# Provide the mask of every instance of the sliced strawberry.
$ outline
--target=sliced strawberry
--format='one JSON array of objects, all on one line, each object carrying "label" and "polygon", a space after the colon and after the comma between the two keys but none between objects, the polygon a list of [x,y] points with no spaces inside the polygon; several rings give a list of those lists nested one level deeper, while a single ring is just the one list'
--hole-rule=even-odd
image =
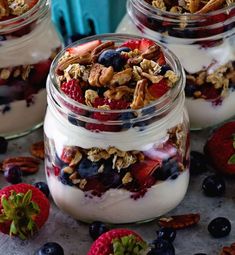
[{"label": "sliced strawberry", "polygon": [[27,4],[29,7],[29,9],[33,8],[33,6],[35,6],[37,4],[38,0],[24,0],[25,4]]},{"label": "sliced strawberry", "polygon": [[144,161],[136,163],[137,164],[132,165],[131,169],[131,173],[132,175],[137,181],[141,186],[143,186],[147,184],[149,179],[156,170],[157,168],[161,166],[161,161],[148,159]]},{"label": "sliced strawberry", "polygon": [[140,43],[139,48],[140,52],[145,52],[147,49],[155,44],[155,42],[151,40],[144,38],[143,38]]},{"label": "sliced strawberry", "polygon": [[161,66],[165,65],[166,63],[165,57],[162,51],[159,51],[156,62]]},{"label": "sliced strawberry", "polygon": [[166,80],[164,79],[163,79],[158,83],[154,83],[151,85],[150,85],[148,89],[150,94],[155,98],[158,98],[164,95],[169,89],[169,87]]},{"label": "sliced strawberry", "polygon": [[77,46],[72,48],[68,48],[66,51],[73,55],[80,55],[80,56],[84,55],[89,52],[90,52],[102,43],[101,42],[100,40],[95,40],[90,42],[89,42],[82,44],[81,44]]},{"label": "sliced strawberry", "polygon": [[141,41],[142,40],[138,40],[139,39],[135,40],[129,40],[123,43],[120,47],[127,47],[131,49],[132,50],[139,49],[139,48]]}]

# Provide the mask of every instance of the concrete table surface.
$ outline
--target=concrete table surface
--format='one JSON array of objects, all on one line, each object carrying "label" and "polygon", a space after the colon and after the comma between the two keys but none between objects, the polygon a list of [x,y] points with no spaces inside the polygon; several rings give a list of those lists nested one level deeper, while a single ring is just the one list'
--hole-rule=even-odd
[{"label": "concrete table surface", "polygon": [[[192,255],[196,253],[202,252],[208,255],[218,255],[223,245],[228,245],[235,241],[235,205],[234,201],[235,197],[235,180],[230,179],[226,179],[227,190],[225,196],[218,198],[209,198],[204,196],[201,190],[201,184],[204,178],[211,173],[207,172],[197,176],[192,176],[187,194],[185,198],[181,204],[168,215],[170,215],[200,212],[201,216],[201,220],[198,225],[189,229],[178,231],[174,244],[177,255]],[[22,241],[16,238],[11,238],[5,234],[0,234],[0,255],[32,255],[42,245],[46,242],[53,241],[60,243],[63,247],[66,255],[86,255],[89,248],[92,242],[88,232],[88,225],[77,221],[62,212],[56,207],[51,198],[51,209],[49,219],[40,232],[31,239],[26,241]],[[7,156],[16,156],[29,155],[29,148],[32,143],[39,141],[43,139],[43,131],[40,129],[24,137],[10,141],[7,154],[5,155],[0,155],[0,162]],[[216,239],[210,236],[207,230],[208,223],[214,218],[219,216],[223,216],[229,218],[232,224],[232,230],[229,236],[221,239]],[[155,239],[155,232],[158,228],[157,221],[153,221],[149,223],[137,225],[130,225],[124,226],[135,230],[143,236],[148,241]],[[208,135],[208,131],[200,131],[191,134],[191,141],[192,149],[201,151]],[[40,166],[40,170],[37,174],[24,177],[24,181],[28,183],[32,183],[45,180],[43,165],[43,160]],[[7,185],[2,174],[0,175],[0,188]]]}]

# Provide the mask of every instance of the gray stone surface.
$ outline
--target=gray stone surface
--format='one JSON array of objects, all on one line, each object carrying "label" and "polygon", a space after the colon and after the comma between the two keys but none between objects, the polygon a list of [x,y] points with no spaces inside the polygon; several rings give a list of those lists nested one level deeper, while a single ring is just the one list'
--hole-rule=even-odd
[{"label": "gray stone surface", "polygon": [[[194,212],[201,212],[201,220],[199,225],[186,230],[181,230],[177,232],[177,236],[174,243],[176,251],[176,255],[192,255],[196,253],[203,252],[209,255],[217,255],[222,246],[227,245],[235,241],[235,205],[234,203],[235,187],[233,179],[226,179],[227,189],[225,196],[221,198],[209,198],[204,196],[201,191],[201,184],[203,179],[210,174],[209,172],[191,178],[189,189],[185,198],[181,204],[173,211],[168,214],[180,214]],[[31,255],[44,243],[50,241],[55,241],[60,243],[64,248],[66,255],[86,255],[89,248],[92,242],[88,232],[88,225],[82,223],[75,220],[58,210],[51,200],[51,210],[49,219],[46,224],[36,236],[29,240],[25,241],[21,241],[16,238],[11,238],[6,235],[0,234],[0,255]],[[29,155],[29,148],[32,143],[37,141],[42,140],[42,130],[39,130],[27,136],[10,142],[7,156]],[[232,231],[228,237],[220,239],[215,239],[210,236],[207,230],[208,223],[214,218],[220,216],[228,217],[232,224]],[[155,232],[158,228],[156,220],[149,223],[137,225],[128,225],[127,227],[135,230],[141,234],[148,242],[155,238]],[[192,149],[202,150],[203,146],[208,135],[207,131],[192,133]],[[24,178],[25,182],[32,183],[45,179],[42,161],[40,171],[36,174]],[[7,185],[2,174],[0,176],[0,187]],[[0,155],[0,160],[6,157]]]}]

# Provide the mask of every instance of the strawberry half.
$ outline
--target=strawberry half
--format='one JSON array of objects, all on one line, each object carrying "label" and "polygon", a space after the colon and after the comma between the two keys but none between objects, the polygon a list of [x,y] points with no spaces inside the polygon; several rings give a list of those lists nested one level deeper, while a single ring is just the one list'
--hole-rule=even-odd
[{"label": "strawberry half", "polygon": [[39,229],[42,227],[48,218],[50,206],[49,202],[45,195],[37,188],[31,185],[23,183],[14,185],[8,186],[0,190],[0,196],[1,200],[0,209],[0,231],[11,236],[17,236],[24,240],[28,237],[32,235]]},{"label": "strawberry half", "polygon": [[164,95],[169,89],[169,87],[166,80],[164,79],[163,79],[158,83],[154,83],[150,85],[148,89],[149,89],[149,93],[155,98],[158,98]]},{"label": "strawberry half", "polygon": [[150,47],[154,45],[155,45],[154,41],[144,38],[142,39],[141,39],[139,47],[140,52],[144,52]]},{"label": "strawberry half", "polygon": [[131,49],[132,50],[138,49],[141,51],[139,52],[144,52],[151,46],[155,44],[154,41],[144,38],[140,40],[136,39],[137,40],[129,40],[122,44],[120,47],[127,47]]},{"label": "strawberry half", "polygon": [[129,40],[123,43],[120,47],[127,47],[131,49],[132,50],[139,49],[140,43],[141,41],[137,39],[138,40]]},{"label": "strawberry half", "polygon": [[212,135],[208,140],[204,148],[205,153],[209,158],[210,161],[215,169],[225,174],[235,175],[235,121],[231,122],[229,122],[223,125],[215,131]]},{"label": "strawberry half", "polygon": [[110,255],[110,254],[114,255],[127,254],[135,255],[146,254],[144,253],[147,249],[147,245],[145,241],[136,233],[133,231],[126,229],[113,229],[101,235],[92,245],[87,255]]},{"label": "strawberry half", "polygon": [[72,55],[80,55],[80,56],[84,55],[89,52],[90,52],[95,49],[95,48],[101,44],[101,41],[99,40],[95,40],[93,41],[82,44],[79,45],[75,47],[70,48],[69,47],[66,51],[70,53]]}]

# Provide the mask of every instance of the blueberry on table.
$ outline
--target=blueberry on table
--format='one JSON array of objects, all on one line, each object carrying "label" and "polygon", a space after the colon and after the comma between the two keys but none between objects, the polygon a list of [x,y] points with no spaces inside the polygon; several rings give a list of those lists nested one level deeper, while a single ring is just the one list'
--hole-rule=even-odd
[{"label": "blueberry on table", "polygon": [[214,219],[209,223],[208,228],[209,233],[214,237],[217,238],[225,237],[225,236],[229,235],[229,234],[231,230],[231,224],[229,220],[227,218],[223,217],[219,217]]},{"label": "blueberry on table", "polygon": [[157,237],[158,240],[160,238],[166,240],[170,242],[173,242],[176,236],[176,230],[172,228],[163,227],[156,231]]},{"label": "blueberry on table", "polygon": [[197,151],[191,151],[190,156],[190,173],[195,174],[199,174],[203,172],[207,171],[207,161],[204,154],[201,153]]},{"label": "blueberry on table", "polygon": [[98,63],[104,65],[106,67],[112,66],[113,67],[115,71],[121,71],[123,67],[125,61],[122,57],[120,53],[115,50],[110,49],[108,50],[104,50],[106,51],[102,52],[98,59]]},{"label": "blueberry on table", "polygon": [[35,254],[36,255],[64,255],[64,251],[61,245],[55,242],[47,242],[49,243],[45,243]]},{"label": "blueberry on table", "polygon": [[205,178],[202,184],[202,189],[205,195],[211,197],[222,196],[225,192],[226,188],[224,179],[221,176],[217,175],[212,175]]},{"label": "blueberry on table", "polygon": [[91,223],[89,227],[89,233],[93,240],[95,240],[101,235],[109,230],[109,228],[103,223],[99,221],[94,221],[96,222]]},{"label": "blueberry on table", "polygon": [[38,182],[33,185],[36,187],[45,194],[46,197],[49,197],[50,192],[48,186],[45,182]]},{"label": "blueberry on table", "polygon": [[17,184],[22,182],[22,173],[21,169],[17,166],[11,166],[13,167],[9,167],[9,168],[4,170],[4,176],[7,182],[11,183],[12,184]]},{"label": "blueberry on table", "polygon": [[174,247],[171,242],[166,241],[168,240],[161,239],[159,239],[155,241],[154,246],[147,254],[148,255],[175,255],[175,251]]},{"label": "blueberry on table", "polygon": [[6,153],[8,145],[8,141],[3,137],[0,137],[0,154],[2,154]]}]

